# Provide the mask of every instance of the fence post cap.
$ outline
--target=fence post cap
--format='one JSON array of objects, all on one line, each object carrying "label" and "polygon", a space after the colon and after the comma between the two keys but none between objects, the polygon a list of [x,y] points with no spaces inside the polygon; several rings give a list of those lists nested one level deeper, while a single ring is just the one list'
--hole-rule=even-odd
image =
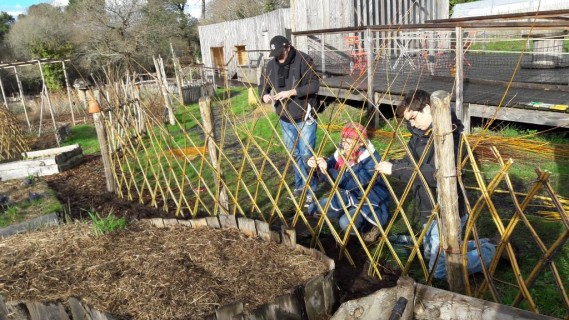
[{"label": "fence post cap", "polygon": [[88,103],[88,112],[92,114],[94,113],[98,113],[100,112],[100,108],[99,103],[95,100],[90,100]]}]

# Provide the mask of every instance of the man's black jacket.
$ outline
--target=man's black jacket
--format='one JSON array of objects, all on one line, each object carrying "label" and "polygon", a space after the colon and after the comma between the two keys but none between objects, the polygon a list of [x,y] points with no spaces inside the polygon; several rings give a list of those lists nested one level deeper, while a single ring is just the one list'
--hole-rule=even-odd
[{"label": "man's black jacket", "polygon": [[278,71],[279,67],[275,58],[271,59],[268,63],[264,72],[260,77],[258,91],[261,99],[266,94],[271,94],[272,88],[275,92],[279,92],[287,90],[296,89],[297,94],[289,99],[275,102],[275,111],[281,120],[288,122],[299,122],[306,119],[306,113],[309,103],[312,107],[312,117],[316,117],[315,109],[318,104],[317,94],[319,89],[319,79],[314,71],[312,58],[306,54],[293,48],[290,50],[296,50],[296,54],[289,64],[288,76],[283,87],[278,87]]}]

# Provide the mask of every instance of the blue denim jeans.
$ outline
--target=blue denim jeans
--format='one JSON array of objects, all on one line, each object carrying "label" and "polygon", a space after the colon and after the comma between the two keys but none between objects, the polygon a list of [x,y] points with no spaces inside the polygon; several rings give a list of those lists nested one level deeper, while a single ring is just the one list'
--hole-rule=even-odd
[{"label": "blue denim jeans", "polygon": [[[468,274],[482,272],[482,265],[480,255],[485,266],[488,267],[496,252],[496,246],[489,242],[488,238],[481,238],[480,243],[481,251],[479,256],[476,244],[473,240],[468,241],[467,248],[467,268]],[[440,245],[440,238],[438,225],[435,220],[430,225],[424,240],[425,256],[429,261],[429,272],[433,269]],[[444,252],[441,252],[433,277],[439,279],[446,279],[446,271],[445,256]],[[468,216],[466,215],[461,218],[461,227],[463,227],[466,223]]]},{"label": "blue denim jeans", "polygon": [[[286,147],[291,153],[298,167],[294,164],[293,166],[295,174],[295,189],[303,189],[305,186],[309,171],[309,169],[306,163],[307,159],[312,156],[316,143],[317,122],[313,121],[307,121],[295,123],[290,123],[280,120],[283,135],[283,139]],[[317,180],[313,177],[310,182],[310,188],[315,192],[317,188]]]},{"label": "blue denim jeans", "polygon": [[[481,260],[479,256],[475,241],[473,240],[469,240],[467,246],[467,270],[468,274],[471,274],[483,271]],[[487,268],[492,260],[494,256],[496,251],[496,247],[494,244],[490,243],[488,238],[481,238],[480,241],[481,256],[485,267]],[[439,279],[446,279],[446,270],[445,257],[444,253],[441,253],[433,277]]]},{"label": "blue denim jeans", "polygon": [[[350,221],[351,217],[355,212],[358,207],[351,207],[347,208],[347,213],[343,210],[336,210],[329,207],[326,213],[326,215],[331,221],[338,220],[339,225],[344,232],[350,224],[349,219]],[[354,220],[354,226],[358,231],[363,232],[367,231],[369,229],[370,225],[364,217],[361,211]],[[313,215],[321,212],[320,211],[315,201],[309,206],[307,211],[309,215]],[[318,201],[321,207],[325,208],[326,203],[328,202],[328,198],[323,198]],[[355,234],[353,228],[350,233]]]}]

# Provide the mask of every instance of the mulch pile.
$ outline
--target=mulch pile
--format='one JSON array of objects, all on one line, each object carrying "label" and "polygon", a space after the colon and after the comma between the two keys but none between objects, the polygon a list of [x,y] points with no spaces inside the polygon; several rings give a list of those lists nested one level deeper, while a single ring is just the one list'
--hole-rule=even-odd
[{"label": "mulch pile", "polygon": [[80,222],[13,236],[0,241],[0,293],[8,300],[64,301],[71,297],[79,297],[87,304],[125,319],[199,319],[215,312],[216,308],[232,302],[243,301],[246,310],[253,310],[258,306],[274,300],[276,296],[288,293],[295,287],[320,274],[327,272],[327,266],[322,262],[278,244],[247,237],[236,230],[219,230],[207,228],[191,229],[182,226],[160,229],[141,221],[131,223],[127,229],[119,230],[103,236],[96,236],[91,224]]}]

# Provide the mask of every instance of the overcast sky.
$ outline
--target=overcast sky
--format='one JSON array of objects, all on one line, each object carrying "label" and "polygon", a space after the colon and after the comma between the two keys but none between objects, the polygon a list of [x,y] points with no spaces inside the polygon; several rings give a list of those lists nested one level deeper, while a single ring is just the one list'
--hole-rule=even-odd
[{"label": "overcast sky", "polygon": [[[0,0],[0,12],[6,12],[11,15],[16,17],[20,14],[26,12],[28,7],[35,4],[42,3],[50,3],[54,5],[67,5],[68,0]],[[192,16],[199,18],[201,14],[201,0],[188,0],[189,11]]]}]

